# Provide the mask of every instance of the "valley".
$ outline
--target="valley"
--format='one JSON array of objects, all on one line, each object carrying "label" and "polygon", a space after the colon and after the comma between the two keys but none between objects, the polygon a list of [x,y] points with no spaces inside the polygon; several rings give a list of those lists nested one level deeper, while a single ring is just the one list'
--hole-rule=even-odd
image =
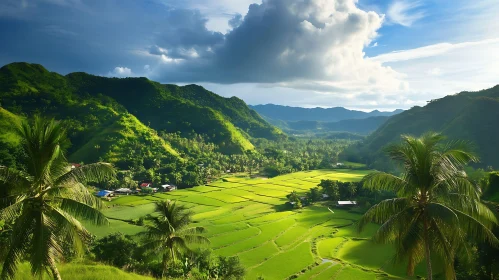
[{"label": "valley", "polygon": [[221,181],[194,188],[149,196],[124,196],[112,199],[102,212],[112,221],[109,227],[88,227],[98,238],[114,232],[120,232],[132,235],[142,231],[141,227],[113,219],[128,220],[132,221],[153,212],[152,202],[161,199],[169,199],[186,206],[194,213],[193,220],[196,225],[205,227],[213,254],[224,256],[238,256],[247,271],[246,279],[286,279],[294,276],[300,279],[397,279],[404,278],[404,264],[394,265],[391,260],[393,250],[390,245],[373,245],[369,238],[378,227],[374,224],[361,233],[357,233],[355,223],[361,216],[362,212],[338,208],[331,203],[326,201],[293,211],[286,203],[285,195],[295,190],[301,195],[318,184],[323,179],[337,180],[346,182],[359,181],[371,171],[340,169],[338,170],[319,170],[299,172],[280,176],[269,179],[250,179],[246,177],[228,177]]}]

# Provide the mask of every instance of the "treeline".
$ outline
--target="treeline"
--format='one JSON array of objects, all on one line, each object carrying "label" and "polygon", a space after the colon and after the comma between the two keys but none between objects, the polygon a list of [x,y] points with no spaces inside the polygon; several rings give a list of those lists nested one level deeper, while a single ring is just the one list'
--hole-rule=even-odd
[{"label": "treeline", "polygon": [[359,207],[362,209],[368,209],[373,205],[385,199],[394,197],[394,194],[390,192],[377,190],[372,190],[364,188],[362,182],[341,182],[336,180],[324,179],[315,187],[303,194],[299,194],[295,190],[286,196],[290,205],[294,208],[297,209],[313,204],[320,201],[330,201],[334,202],[341,201],[355,201],[355,205],[349,205]]},{"label": "treeline", "polygon": [[204,136],[193,133],[187,138],[181,137],[180,133],[162,133],[160,137],[171,144],[179,153],[184,160],[180,160],[173,158],[165,159],[149,157],[148,153],[139,153],[140,149],[129,153],[128,157],[135,163],[127,169],[120,172],[115,180],[110,181],[107,185],[100,185],[101,188],[115,189],[123,187],[134,188],[141,182],[146,181],[156,185],[164,183],[170,183],[183,188],[206,184],[228,173],[245,173],[249,176],[265,176],[272,177],[293,172],[323,168],[335,168],[338,161],[338,153],[354,141],[331,139],[309,139],[291,138],[279,141],[272,141],[261,139],[255,141],[256,150],[249,150],[242,154],[227,155],[219,152],[215,144],[208,142]]}]

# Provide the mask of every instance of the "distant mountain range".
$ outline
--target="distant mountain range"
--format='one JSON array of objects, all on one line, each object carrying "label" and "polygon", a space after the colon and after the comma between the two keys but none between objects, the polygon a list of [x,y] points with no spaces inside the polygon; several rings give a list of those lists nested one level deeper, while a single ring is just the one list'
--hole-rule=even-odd
[{"label": "distant mountain range", "polygon": [[371,164],[371,166],[378,168],[386,167],[386,158],[382,157],[382,150],[387,144],[400,141],[400,134],[409,134],[418,136],[429,130],[443,133],[451,140],[465,140],[471,142],[481,159],[481,166],[499,167],[499,85],[492,88],[476,92],[463,92],[431,101],[424,107],[417,106],[390,118],[374,132],[361,144],[352,147],[343,153],[343,157],[352,160]]},{"label": "distant mountain range", "polygon": [[308,108],[284,106],[271,104],[267,104],[265,105],[251,105],[249,106],[261,115],[275,120],[292,121],[311,121],[334,122],[351,119],[363,119],[371,117],[384,116],[393,116],[404,111],[400,109],[390,112],[384,112],[376,110],[369,112],[350,110],[342,107],[326,108]]},{"label": "distant mountain range", "polygon": [[349,119],[333,122],[311,121],[292,121],[274,120],[264,116],[261,116],[270,123],[278,127],[287,133],[292,134],[316,134],[314,135],[325,134],[335,132],[347,132],[362,135],[367,135],[374,131],[389,119],[391,117],[385,116],[370,117],[363,119]]},{"label": "distant mountain range", "polygon": [[262,105],[249,106],[261,115],[264,119],[288,133],[293,134],[321,134],[335,132],[348,132],[362,135],[366,135],[374,131],[392,116],[404,111],[399,109],[391,112],[382,112],[377,110],[370,112],[365,112],[347,109],[342,107],[326,108],[309,108],[293,107],[270,104]]}]

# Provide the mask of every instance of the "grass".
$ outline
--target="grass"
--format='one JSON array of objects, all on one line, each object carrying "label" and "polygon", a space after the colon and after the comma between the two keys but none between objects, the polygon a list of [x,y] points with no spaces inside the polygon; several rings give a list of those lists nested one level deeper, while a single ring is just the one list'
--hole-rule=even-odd
[{"label": "grass", "polygon": [[227,233],[222,235],[218,235],[214,237],[210,238],[211,246],[214,249],[229,245],[234,243],[244,241],[242,240],[248,239],[257,235],[260,234],[260,230],[258,228],[250,227],[245,229]]},{"label": "grass", "polygon": [[327,280],[334,279],[334,278],[342,268],[343,268],[341,264],[334,264],[327,269],[323,271],[315,277],[313,278],[316,280]]},{"label": "grass", "polygon": [[269,259],[261,265],[254,268],[249,271],[247,277],[249,279],[253,279],[263,275],[265,279],[284,279],[299,272],[306,267],[314,263],[314,259],[311,252],[310,243],[305,242],[290,250],[279,254]]},{"label": "grass", "polygon": [[293,243],[297,240],[306,235],[306,234],[309,230],[308,228],[301,226],[296,226],[291,228],[284,233],[275,240],[276,244],[280,247],[283,247],[289,245]]},{"label": "grass", "polygon": [[[83,264],[78,264],[59,264],[58,266],[62,279],[81,280],[94,280],[98,279],[113,280],[152,280],[155,278],[138,275],[133,273],[128,273],[114,267],[100,264],[87,265]],[[22,263],[19,267],[14,280],[30,280],[34,279],[30,272],[30,266],[26,263]],[[47,276],[43,279],[49,279]]]},{"label": "grass", "polygon": [[87,230],[88,230],[98,238],[101,238],[113,233],[120,232],[126,235],[135,235],[140,232],[144,231],[144,228],[139,226],[133,225],[126,222],[114,220],[109,220],[109,226],[96,226],[91,224],[87,222],[83,222],[83,224]]},{"label": "grass", "polygon": [[336,255],[336,249],[343,243],[347,240],[341,237],[333,237],[335,238],[330,238],[319,241],[318,246],[318,253],[321,258],[331,259],[335,257]]},{"label": "grass", "polygon": [[102,211],[107,217],[111,218],[131,220],[137,219],[145,216],[154,212],[155,205],[151,202],[153,201],[148,201],[148,203],[140,204],[137,206],[110,206],[110,208],[105,209]]},{"label": "grass", "polygon": [[392,260],[395,252],[394,251],[393,246],[389,245],[381,244],[376,244],[371,241],[367,240],[349,240],[341,246],[336,256],[339,258],[349,262],[357,264],[367,268],[375,269],[379,269],[385,266],[392,266]]},{"label": "grass", "polygon": [[[368,171],[342,170],[318,170],[289,174],[265,180],[261,179],[250,179],[246,177],[230,178],[224,182],[218,181],[205,186],[148,196],[125,196],[112,200],[102,212],[109,217],[127,220],[133,220],[153,212],[153,199],[172,199],[185,206],[194,213],[193,217],[195,224],[206,228],[205,236],[209,238],[214,255],[231,256],[237,255],[248,270],[246,278],[251,280],[261,276],[267,279],[284,279],[295,275],[300,279],[371,279],[375,279],[376,275],[372,270],[377,270],[405,278],[405,268],[401,266],[393,266],[390,262],[394,249],[388,245],[374,245],[368,240],[380,226],[372,224],[368,225],[362,233],[358,233],[354,224],[362,215],[344,209],[328,208],[325,204],[319,203],[299,210],[285,209],[285,196],[292,189],[302,193],[315,186],[324,178],[346,181],[360,180]],[[110,227],[98,227],[88,226],[89,230],[98,237],[102,237],[110,233],[120,231],[131,236],[145,228],[112,219]],[[341,259],[342,263],[334,263],[328,262],[318,265],[324,259]],[[366,240],[355,240],[359,238]]]},{"label": "grass", "polygon": [[254,249],[239,254],[239,257],[242,263],[246,267],[251,267],[259,264],[264,262],[266,260],[271,256],[278,253],[279,251],[275,244],[271,242],[268,242],[263,245]]},{"label": "grass", "polygon": [[371,272],[368,272],[348,266],[343,268],[342,269],[337,275],[335,279],[336,280],[353,280],[351,279],[360,280],[375,280],[376,278],[376,274]]},{"label": "grass", "polygon": [[316,276],[320,274],[323,271],[328,269],[332,264],[328,262],[327,263],[323,263],[308,270],[304,273],[300,275],[295,279],[300,280],[306,280],[311,279]]}]

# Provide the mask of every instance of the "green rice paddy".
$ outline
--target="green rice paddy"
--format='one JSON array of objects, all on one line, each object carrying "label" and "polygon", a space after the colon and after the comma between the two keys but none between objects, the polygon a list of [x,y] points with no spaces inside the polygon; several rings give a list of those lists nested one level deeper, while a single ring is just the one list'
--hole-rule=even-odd
[{"label": "green rice paddy", "polygon": [[332,179],[342,181],[360,181],[369,171],[343,170],[318,170],[294,173],[269,179],[256,179],[230,178],[204,186],[149,196],[126,196],[117,198],[106,204],[104,213],[112,219],[110,227],[88,227],[98,238],[117,231],[132,235],[140,232],[144,228],[125,222],[152,213],[154,200],[163,199],[175,200],[192,210],[195,223],[206,228],[206,235],[210,240],[214,255],[238,256],[247,270],[246,279],[256,279],[260,276],[267,280],[295,277],[299,279],[406,279],[403,265],[394,266],[391,260],[394,251],[391,245],[375,245],[369,239],[377,229],[377,225],[369,225],[363,233],[357,233],[353,223],[360,218],[360,214],[343,209],[329,208],[321,203],[298,210],[289,209],[286,205],[286,195],[293,190],[303,193],[311,188],[316,187],[321,179]]}]

